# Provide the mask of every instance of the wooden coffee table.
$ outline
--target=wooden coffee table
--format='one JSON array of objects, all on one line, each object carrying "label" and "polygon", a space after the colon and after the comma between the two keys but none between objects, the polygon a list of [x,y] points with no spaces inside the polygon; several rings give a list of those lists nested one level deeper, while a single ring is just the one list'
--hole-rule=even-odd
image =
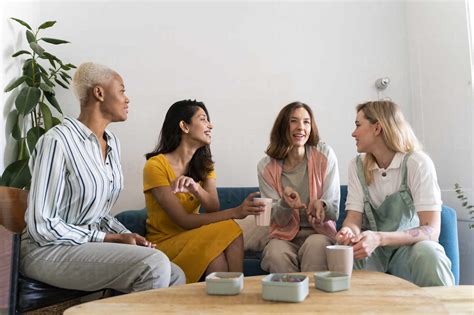
[{"label": "wooden coffee table", "polygon": [[[309,276],[310,284],[309,295],[302,303],[271,302],[263,300],[261,296],[261,280],[263,276],[248,277],[244,278],[244,290],[237,296],[211,296],[206,294],[204,282],[134,293],[95,301],[78,305],[66,310],[65,315],[82,314],[138,314],[142,313],[165,314],[220,314],[235,313],[244,314],[283,313],[287,314],[318,313],[330,313],[351,314],[370,313],[375,314],[387,312],[391,313],[418,314],[422,313],[437,314],[461,313],[472,314],[474,310],[473,286],[469,286],[445,288],[421,288],[403,279],[382,273],[365,271],[353,271],[350,290],[346,291],[328,293],[315,289],[313,273],[303,273]],[[453,297],[456,301],[456,308],[450,308],[451,297],[447,297],[449,290],[453,290]]]}]

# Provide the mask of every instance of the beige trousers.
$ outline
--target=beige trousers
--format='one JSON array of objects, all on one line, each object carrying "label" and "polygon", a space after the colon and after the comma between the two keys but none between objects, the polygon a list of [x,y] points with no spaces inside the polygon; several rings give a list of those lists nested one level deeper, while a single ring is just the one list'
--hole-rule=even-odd
[{"label": "beige trousers", "polygon": [[326,260],[325,247],[334,243],[332,239],[322,234],[316,234],[312,228],[301,228],[297,235],[293,240],[289,241],[277,239],[271,239],[265,247],[262,255],[261,268],[271,273],[278,273],[316,271],[328,270]]}]

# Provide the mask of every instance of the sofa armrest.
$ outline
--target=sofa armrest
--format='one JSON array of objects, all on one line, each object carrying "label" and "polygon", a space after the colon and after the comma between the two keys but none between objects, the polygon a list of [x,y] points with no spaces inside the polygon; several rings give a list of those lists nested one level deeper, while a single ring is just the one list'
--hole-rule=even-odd
[{"label": "sofa armrest", "polygon": [[454,275],[456,285],[460,284],[459,283],[459,246],[458,239],[457,220],[457,216],[455,210],[447,206],[443,205],[441,215],[441,229],[439,239],[439,243],[444,247],[446,254],[451,261],[452,264],[451,269]]}]

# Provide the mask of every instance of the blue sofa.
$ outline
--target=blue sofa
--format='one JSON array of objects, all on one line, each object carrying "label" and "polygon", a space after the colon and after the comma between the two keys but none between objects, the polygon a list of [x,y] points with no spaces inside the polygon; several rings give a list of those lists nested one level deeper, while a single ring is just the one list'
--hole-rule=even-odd
[{"label": "blue sofa", "polygon": [[[441,232],[439,241],[445,250],[452,263],[451,268],[455,278],[455,283],[459,284],[459,251],[457,225],[457,218],[455,210],[444,205],[442,209]],[[218,193],[221,209],[231,208],[240,205],[250,192],[258,191],[258,187],[219,187]],[[141,210],[130,210],[119,213],[116,218],[126,226],[131,231],[144,236],[146,232],[146,216],[147,218],[146,208]],[[246,251],[244,262],[244,274],[248,276],[264,274],[267,273],[260,268],[260,263],[261,253]],[[347,186],[343,185],[341,187],[340,215],[337,224],[337,229],[340,228],[345,217],[345,203],[347,195]]]}]

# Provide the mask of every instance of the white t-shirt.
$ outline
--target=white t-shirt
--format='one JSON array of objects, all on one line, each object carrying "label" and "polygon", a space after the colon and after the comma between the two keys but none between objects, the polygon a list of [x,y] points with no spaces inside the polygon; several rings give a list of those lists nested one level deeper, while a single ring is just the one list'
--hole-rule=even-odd
[{"label": "white t-shirt", "polygon": [[[440,189],[437,180],[436,170],[430,157],[422,151],[412,152],[407,161],[407,184],[411,193],[416,211],[441,211],[441,207],[442,203]],[[406,153],[396,153],[390,165],[387,169],[380,169],[375,162],[373,168],[374,180],[368,187],[369,194],[374,207],[378,208],[389,195],[399,191],[402,179],[401,166]],[[348,176],[348,194],[346,202],[346,210],[351,210],[363,212],[363,200],[364,194],[357,173],[356,157],[350,162]],[[365,158],[365,154],[361,154],[362,160]]]}]

